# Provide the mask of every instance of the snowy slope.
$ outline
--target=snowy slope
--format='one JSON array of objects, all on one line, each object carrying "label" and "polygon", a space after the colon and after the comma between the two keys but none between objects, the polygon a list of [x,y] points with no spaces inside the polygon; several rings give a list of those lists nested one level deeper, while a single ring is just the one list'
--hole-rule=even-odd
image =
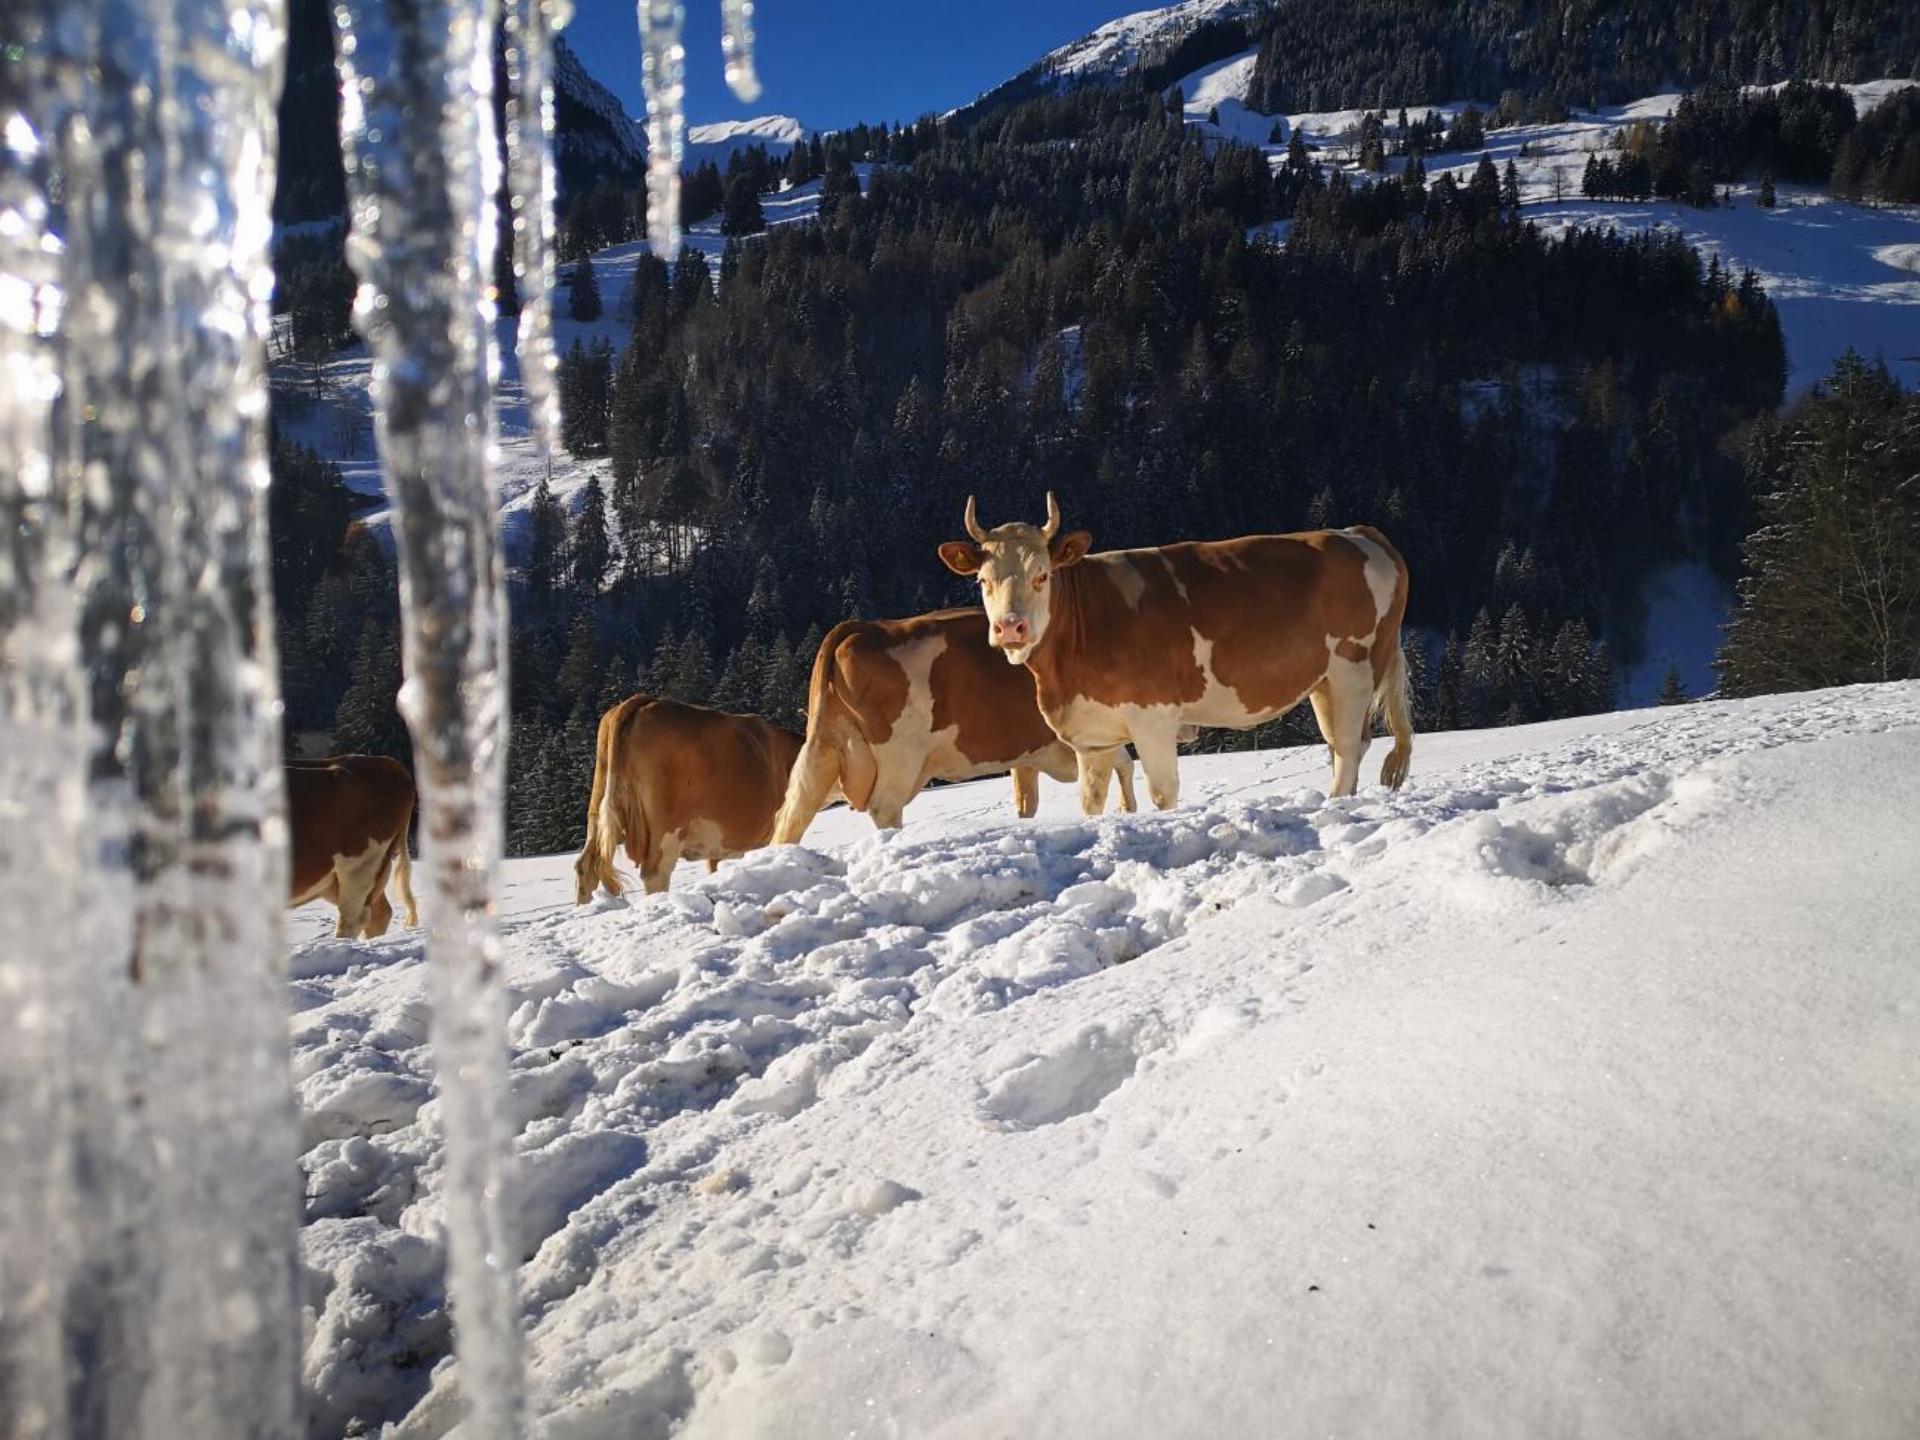
[{"label": "snowy slope", "polygon": [[[1328,803],[1318,750],[1189,759],[1181,810],[1085,823],[1052,785],[1037,822],[1014,821],[1005,780],[926,795],[891,836],[834,811],[798,846],[679,876],[670,897],[572,907],[567,858],[509,863],[505,902],[532,1370],[551,1440],[666,1435],[1912,1434],[1920,1422],[1917,1080],[1920,683],[1690,707],[1420,740],[1409,790]],[[457,1408],[438,1281],[438,1153],[419,936],[336,944],[296,914],[295,1057],[308,1139],[307,1283],[317,1434],[410,1411],[400,1436],[444,1434]]]}]

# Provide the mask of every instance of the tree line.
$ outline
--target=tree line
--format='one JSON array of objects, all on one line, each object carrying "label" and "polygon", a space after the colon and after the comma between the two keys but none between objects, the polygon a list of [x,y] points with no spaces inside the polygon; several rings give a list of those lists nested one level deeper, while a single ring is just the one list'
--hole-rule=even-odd
[{"label": "tree line", "polygon": [[1920,201],[1920,87],[1902,88],[1861,118],[1850,95],[1842,88],[1795,81],[1775,91],[1748,92],[1733,83],[1713,83],[1682,97],[1666,122],[1636,121],[1616,135],[1617,157],[1590,156],[1583,176],[1582,193],[1590,197],[1643,200],[1657,198],[1712,206],[1716,184],[1753,179],[1761,181],[1761,204],[1773,205],[1775,180],[1822,185],[1853,200]]},{"label": "tree line", "polygon": [[1672,88],[1720,81],[1767,86],[1794,78],[1841,83],[1893,76],[1920,79],[1920,9],[1876,0],[1616,0],[1604,5],[1571,0],[1276,0],[1258,27],[1258,53],[1247,103],[1268,114],[1393,105],[1423,98],[1520,95],[1558,106],[1597,107]]}]

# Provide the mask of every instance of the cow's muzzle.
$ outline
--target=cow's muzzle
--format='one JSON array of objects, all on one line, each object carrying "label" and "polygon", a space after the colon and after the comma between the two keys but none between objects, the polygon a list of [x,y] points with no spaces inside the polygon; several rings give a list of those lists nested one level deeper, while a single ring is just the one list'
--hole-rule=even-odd
[{"label": "cow's muzzle", "polygon": [[1008,616],[995,619],[991,627],[990,643],[997,648],[1012,648],[1027,644],[1031,633],[1030,622],[1023,616]]}]

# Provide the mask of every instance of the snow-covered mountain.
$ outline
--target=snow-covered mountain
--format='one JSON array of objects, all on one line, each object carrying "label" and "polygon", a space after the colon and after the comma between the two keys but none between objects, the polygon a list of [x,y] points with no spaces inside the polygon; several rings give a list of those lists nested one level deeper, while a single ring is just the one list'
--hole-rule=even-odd
[{"label": "snow-covered mountain", "polygon": [[612,92],[594,78],[562,37],[555,44],[554,90],[557,165],[563,191],[589,188],[602,177],[630,183],[644,173],[647,151],[645,133]]},{"label": "snow-covered mountain", "polygon": [[[590,74],[577,55],[562,40],[558,42],[555,77],[557,148],[564,189],[591,185],[603,175],[633,184],[644,172],[648,147],[643,124],[628,114],[616,96]],[[689,168],[709,160],[724,170],[733,152],[758,146],[778,159],[813,133],[797,118],[777,114],[688,126],[685,164]]]},{"label": "snow-covered mountain", "polygon": [[1066,81],[1077,82],[1117,79],[1143,63],[1153,63],[1202,25],[1231,20],[1252,21],[1272,7],[1272,0],[1186,0],[1182,3],[1136,12],[1106,23],[1085,36],[1044,55],[1038,64],[1043,70]]},{"label": "snow-covered mountain", "polygon": [[965,117],[1037,95],[1084,84],[1116,81],[1141,66],[1163,64],[1174,58],[1183,44],[1205,30],[1215,56],[1250,38],[1252,25],[1271,7],[1272,0],[1187,0],[1183,3],[1127,14],[1043,55],[1035,63],[952,112],[946,118]]},{"label": "snow-covered mountain", "polygon": [[[929,792],[888,835],[842,809],[823,814],[801,846],[680,873],[670,894],[572,906],[571,857],[507,862],[502,897],[530,1371],[545,1434],[570,1437],[899,1435],[1736,1434],[1907,1436],[1920,1406],[1910,1287],[1920,1256],[1911,1203],[1920,1136],[1912,1073],[1920,924],[1920,682],[1420,737],[1410,787],[1329,802],[1321,747],[1184,760],[1181,809],[1084,821],[1071,788],[1046,782],[1039,818],[1017,822],[1004,779]],[[458,1416],[436,1223],[443,1175],[421,931],[341,943],[317,906],[294,914],[295,1063],[306,1144],[307,1371],[316,1436],[407,1417],[399,1435],[444,1435]]]},{"label": "snow-covered mountain", "polygon": [[724,171],[731,155],[737,151],[756,147],[763,148],[774,158],[784,157],[797,145],[810,139],[812,132],[800,121],[790,116],[778,114],[689,126],[686,149],[688,166],[710,160]]}]

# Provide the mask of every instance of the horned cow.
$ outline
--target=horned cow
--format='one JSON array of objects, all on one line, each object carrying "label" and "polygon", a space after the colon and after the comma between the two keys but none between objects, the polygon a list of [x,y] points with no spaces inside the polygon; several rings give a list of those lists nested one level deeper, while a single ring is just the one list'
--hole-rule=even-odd
[{"label": "horned cow", "polygon": [[390,874],[396,882],[410,927],[419,923],[410,883],[408,831],[415,803],[414,779],[404,765],[387,757],[355,754],[288,764],[284,771],[290,844],[290,909],[324,897],[338,908],[337,938],[382,937],[390,926],[393,912],[385,891]]},{"label": "horned cow", "polygon": [[[797,843],[837,785],[853,809],[867,812],[881,829],[899,826],[905,805],[932,780],[955,781],[1012,771],[1017,813],[1027,819],[1038,809],[1038,774],[1067,781],[1078,774],[1075,753],[1054,734],[1037,709],[1031,678],[1003,663],[989,644],[987,617],[978,610],[954,609],[906,619],[844,622],[829,632],[817,653],[810,683],[807,734],[773,833],[773,844]],[[1125,809],[1134,809],[1131,759],[1121,750],[1101,755],[1103,804],[1109,774],[1117,768]]]},{"label": "horned cow", "polygon": [[585,904],[597,885],[613,896],[622,891],[612,860],[622,845],[639,870],[647,893],[665,891],[679,859],[705,859],[709,866],[767,844],[802,737],[758,718],[637,694],[607,710],[599,723],[585,844],[576,862],[576,903]]},{"label": "horned cow", "polygon": [[1383,712],[1395,743],[1381,770],[1381,783],[1396,789],[1408,775],[1413,734],[1400,629],[1407,605],[1408,567],[1381,531],[1366,526],[1089,554],[1092,538],[1084,529],[1062,534],[1059,504],[1049,492],[1046,524],[1009,523],[984,531],[969,498],[964,521],[971,540],[944,543],[938,552],[950,570],[977,577],[991,626],[990,644],[1032,674],[1042,715],[1077,753],[1083,809],[1095,815],[1104,807],[1107,756],[1128,739],[1135,744],[1156,806],[1169,808],[1178,798],[1177,743],[1182,725],[1246,728],[1279,716],[1307,698],[1333,754],[1332,795],[1353,794],[1373,715]]}]

